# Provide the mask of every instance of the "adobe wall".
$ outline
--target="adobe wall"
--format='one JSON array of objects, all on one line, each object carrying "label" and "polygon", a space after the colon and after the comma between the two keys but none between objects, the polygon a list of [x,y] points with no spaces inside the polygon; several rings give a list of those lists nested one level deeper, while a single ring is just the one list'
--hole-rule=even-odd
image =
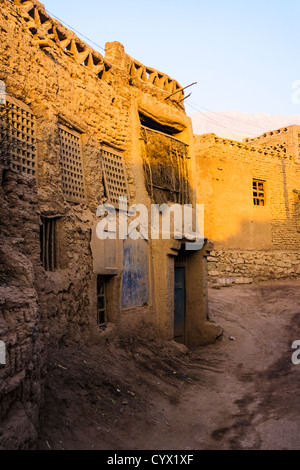
[{"label": "adobe wall", "polygon": [[[198,204],[205,204],[205,235],[214,242],[215,252],[209,259],[209,279],[213,285],[217,279],[224,284],[248,282],[259,280],[295,277],[299,275],[299,258],[298,253],[300,245],[299,216],[299,197],[294,191],[299,186],[299,165],[295,155],[290,155],[285,152],[219,138],[213,134],[195,137]],[[252,184],[253,178],[265,181],[266,197],[266,206],[254,206],[253,201],[253,193]]]},{"label": "adobe wall", "polygon": [[[113,147],[121,151],[125,161],[130,203],[143,203],[149,209],[152,202],[159,203],[145,184],[145,160],[149,155],[145,149],[149,143],[142,138],[140,114],[176,131],[176,139],[186,145],[186,167],[180,179],[181,189],[185,194],[188,180],[190,202],[195,203],[193,174],[194,162],[194,150],[191,120],[186,116],[182,99],[184,95],[178,83],[166,75],[137,61],[124,52],[124,47],[118,42],[106,44],[105,57],[91,49],[74,34],[48,15],[41,4],[35,0],[30,4],[17,1],[13,4],[5,0],[1,5],[5,22],[0,52],[3,61],[0,79],[5,81],[8,93],[28,105],[36,118],[38,165],[38,199],[41,216],[58,217],[58,241],[60,269],[54,272],[44,272],[41,282],[39,303],[50,332],[50,341],[87,341],[96,326],[96,281],[91,250],[91,235],[98,220],[96,214],[97,206],[107,202],[100,159],[100,143]],[[68,203],[63,193],[60,164],[60,146],[58,126],[60,120],[70,124],[81,133],[86,200],[79,204]],[[156,324],[156,312],[160,312],[162,299],[155,294],[155,284],[153,277],[152,243],[148,241],[150,298],[148,304],[124,308],[118,294],[122,283],[122,272],[117,273],[108,283],[109,299],[109,320],[117,326],[118,332],[123,329],[131,331],[136,319]],[[154,147],[161,139],[161,135],[148,131],[150,144]],[[172,339],[173,331],[171,326],[165,336]],[[204,320],[206,313],[205,307],[201,314]],[[169,184],[173,181],[162,181],[162,185]],[[165,135],[162,145],[167,144]]]},{"label": "adobe wall", "polygon": [[[189,250],[186,254],[186,270],[185,289],[186,307],[189,313],[186,317],[185,334],[185,344],[190,348],[196,348],[200,345],[206,345],[216,340],[222,333],[222,328],[215,323],[210,321],[208,305],[208,279],[207,260],[213,247],[209,242],[200,250],[194,252]],[[170,339],[174,338],[174,263],[181,247],[181,242],[177,240],[152,240],[153,251],[152,251],[154,270],[155,299],[158,307],[156,311],[158,325],[160,330],[165,332],[165,336]],[[166,251],[168,254],[167,258],[165,255]]]},{"label": "adobe wall", "polygon": [[244,143],[252,146],[257,147],[264,148],[271,151],[279,151],[283,153],[289,155],[293,155],[299,161],[300,126],[296,125],[292,125],[262,134],[262,135],[255,138],[250,138],[244,139]]},{"label": "adobe wall", "polygon": [[[95,286],[96,278],[93,269],[90,246],[91,229],[96,220],[96,208],[106,201],[99,153],[100,141],[122,150],[125,159],[130,201],[150,205],[151,201],[144,184],[143,161],[141,156],[140,123],[138,111],[152,117],[156,117],[162,125],[171,125],[178,129],[180,139],[191,143],[188,151],[192,152],[192,133],[190,119],[186,117],[182,103],[178,103],[182,96],[181,92],[168,101],[164,100],[173,90],[180,87],[176,82],[165,75],[144,66],[126,54],[122,45],[118,43],[107,43],[105,59],[87,46],[55,19],[51,19],[52,28],[47,31],[38,22],[46,22],[48,16],[39,2],[33,1],[37,11],[30,10],[31,6],[5,1],[0,4],[3,21],[0,46],[1,66],[0,79],[5,81],[7,93],[28,105],[37,119],[38,163],[38,201],[41,214],[48,217],[59,216],[58,227],[60,268],[57,272],[44,272],[40,290],[40,304],[53,341],[68,338],[77,341],[85,340],[89,336],[92,325],[96,326],[95,305]],[[67,204],[63,193],[60,170],[60,148],[58,125],[59,117],[71,123],[82,132],[83,159],[86,199],[82,204]],[[116,322],[122,311],[117,299],[111,307]],[[53,40],[54,33],[53,26],[57,26],[56,34],[64,34],[66,38],[59,43]],[[120,284],[120,274],[113,279],[112,291]],[[89,60],[100,61],[98,65],[89,68]],[[153,305],[144,314],[152,319]]]},{"label": "adobe wall", "polygon": [[[150,242],[146,243],[149,256],[149,301],[137,307],[123,308],[121,288],[122,284],[122,269],[107,280],[108,312],[109,327],[105,332],[97,325],[97,273],[92,255],[94,230],[99,218],[95,215],[99,205],[107,201],[99,146],[106,145],[122,153],[125,163],[130,203],[143,203],[149,208],[153,200],[146,187],[144,171],[146,142],[141,137],[140,113],[162,125],[176,130],[176,138],[187,145],[187,164],[185,177],[189,179],[191,199],[194,195],[193,174],[194,153],[191,120],[185,115],[182,90],[169,98],[180,86],[177,82],[161,72],[143,65],[126,54],[120,43],[107,43],[105,58],[85,44],[74,34],[48,15],[41,4],[35,0],[31,2],[1,0],[0,5],[0,59],[1,63],[0,80],[4,81],[12,103],[21,102],[35,115],[38,163],[35,178],[20,175],[12,170],[7,173],[12,188],[4,195],[6,182],[2,188],[1,202],[7,209],[3,217],[2,241],[5,258],[2,290],[3,310],[0,326],[0,339],[8,343],[10,369],[1,370],[0,398],[1,418],[10,431],[0,435],[0,443],[4,448],[33,447],[36,433],[38,407],[41,402],[45,354],[48,344],[75,343],[80,347],[81,342],[103,341],[112,330],[131,335],[141,328],[143,333],[158,334],[170,340],[175,337],[169,308],[162,319],[160,313],[174,294],[174,260],[162,246],[156,250]],[[79,132],[81,140],[85,194],[84,199],[76,203],[68,201],[63,190],[61,171],[61,144],[59,134],[60,122]],[[52,271],[43,269],[40,257],[40,229],[42,217],[57,218],[57,246],[59,269]],[[219,332],[219,328],[211,326],[207,320],[205,260],[204,264],[192,268],[198,277],[198,307],[193,305],[193,315],[203,326],[202,337],[198,332],[192,343],[213,341]],[[163,256],[168,279],[163,278],[161,286],[153,274]],[[9,319],[7,311],[17,312],[16,322]],[[27,429],[16,441],[20,421],[22,430]],[[151,131],[151,143],[156,143]]]},{"label": "adobe wall", "polygon": [[26,175],[21,175],[1,168],[0,175],[1,220],[0,251],[1,262],[0,267],[0,340],[6,344],[6,365],[0,365],[0,449],[16,449],[31,448],[35,446],[37,435],[36,427],[38,420],[38,414],[43,396],[43,383],[45,372],[44,361],[45,357],[44,338],[48,328],[42,326],[40,308],[38,304],[39,277],[41,273],[38,269],[40,256],[39,237],[39,209],[37,203],[37,188],[34,180]]},{"label": "adobe wall", "polygon": [[[48,324],[52,342],[67,337],[73,340],[84,340],[88,332],[91,322],[97,323],[91,314],[92,306],[90,301],[92,285],[92,262],[90,252],[90,226],[95,217],[96,209],[103,200],[104,195],[98,151],[99,139],[107,140],[116,145],[128,145],[129,137],[126,133],[129,117],[130,100],[126,91],[119,86],[118,93],[105,81],[100,81],[98,76],[78,64],[72,57],[56,47],[43,49],[32,35],[20,13],[22,7],[16,7],[9,2],[5,2],[1,5],[5,19],[1,55],[3,61],[1,78],[5,81],[8,93],[29,105],[37,120],[38,162],[38,203],[41,214],[48,217],[59,216],[58,229],[60,270],[55,272],[43,272],[40,282],[40,303],[44,321]],[[85,167],[86,203],[81,205],[67,203],[63,193],[60,172],[60,146],[58,130],[58,115],[62,115],[84,131],[82,136],[84,149],[83,155]],[[98,117],[99,105],[104,111],[99,122]],[[111,102],[115,98],[114,106]]]}]

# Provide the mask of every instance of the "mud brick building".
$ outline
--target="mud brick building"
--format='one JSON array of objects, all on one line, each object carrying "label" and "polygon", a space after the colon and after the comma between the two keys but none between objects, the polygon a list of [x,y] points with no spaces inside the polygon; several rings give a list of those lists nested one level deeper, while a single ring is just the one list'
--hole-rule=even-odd
[{"label": "mud brick building", "polygon": [[105,58],[79,39],[76,35],[47,14],[42,4],[36,1],[0,0],[0,78],[6,87],[6,96],[1,106],[1,208],[0,339],[7,347],[7,365],[0,365],[0,448],[34,447],[39,407],[42,401],[47,347],[48,343],[96,341],[115,330],[120,334],[157,335],[193,346],[210,342],[220,334],[220,328],[208,320],[206,288],[208,245],[199,251],[185,252],[184,247],[187,240],[99,240],[96,235],[97,209],[103,203],[117,204],[119,196],[127,196],[129,204],[140,203],[149,208],[151,204],[195,204],[193,135],[190,120],[185,114],[183,102],[184,95],[179,84],[168,76],[138,62],[126,54],[122,45],[116,42],[106,44]]},{"label": "mud brick building", "polygon": [[300,179],[299,146],[300,126],[292,126],[267,133],[255,139],[246,139],[243,143],[220,138],[213,134],[195,136],[197,179],[197,202],[205,204],[205,235],[214,242],[215,249],[209,258],[209,279],[212,284],[225,285],[248,283],[258,280],[293,278],[300,275]]}]

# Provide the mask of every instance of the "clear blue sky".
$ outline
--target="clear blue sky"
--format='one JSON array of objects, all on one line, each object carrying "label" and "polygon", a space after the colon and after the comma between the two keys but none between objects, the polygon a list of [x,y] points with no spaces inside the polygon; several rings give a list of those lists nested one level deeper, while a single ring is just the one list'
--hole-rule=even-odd
[{"label": "clear blue sky", "polygon": [[[300,114],[300,104],[292,104],[292,83],[300,78],[300,0],[294,0],[180,0],[113,0],[109,1],[85,0],[44,0],[46,9],[87,36],[102,47],[109,41],[119,41],[124,44],[126,52],[147,66],[153,67],[177,79],[183,87],[197,80],[198,84],[192,88],[193,95],[186,101],[195,106],[215,111],[238,110],[244,112],[291,115]],[[187,113],[194,114],[195,110],[186,105]]]}]

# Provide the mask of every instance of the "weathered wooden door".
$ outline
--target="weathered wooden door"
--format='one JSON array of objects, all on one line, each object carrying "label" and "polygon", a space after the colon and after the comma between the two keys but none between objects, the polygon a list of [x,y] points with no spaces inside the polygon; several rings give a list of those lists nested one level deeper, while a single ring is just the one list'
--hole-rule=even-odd
[{"label": "weathered wooden door", "polygon": [[185,267],[175,267],[175,287],[174,310],[174,338],[176,342],[184,343],[185,339]]}]

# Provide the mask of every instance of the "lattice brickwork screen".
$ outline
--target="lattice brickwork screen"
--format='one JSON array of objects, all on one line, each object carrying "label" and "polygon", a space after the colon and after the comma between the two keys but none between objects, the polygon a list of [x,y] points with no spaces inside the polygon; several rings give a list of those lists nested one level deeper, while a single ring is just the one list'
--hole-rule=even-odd
[{"label": "lattice brickwork screen", "polygon": [[101,151],[102,157],[102,167],[104,172],[105,184],[108,198],[110,203],[117,205],[119,204],[119,196],[126,196],[129,198],[123,155],[111,148],[106,147],[102,147]]},{"label": "lattice brickwork screen", "polygon": [[9,146],[10,166],[14,169],[32,176],[36,176],[37,170],[37,159],[36,136],[36,122],[34,116],[26,105],[13,98],[7,97],[8,113],[8,125],[7,127],[8,137],[11,141]]},{"label": "lattice brickwork screen", "polygon": [[62,181],[63,191],[68,201],[75,202],[82,202],[85,198],[85,192],[82,160],[81,141],[80,134],[73,130],[61,124],[60,123],[59,128],[61,151]]}]

